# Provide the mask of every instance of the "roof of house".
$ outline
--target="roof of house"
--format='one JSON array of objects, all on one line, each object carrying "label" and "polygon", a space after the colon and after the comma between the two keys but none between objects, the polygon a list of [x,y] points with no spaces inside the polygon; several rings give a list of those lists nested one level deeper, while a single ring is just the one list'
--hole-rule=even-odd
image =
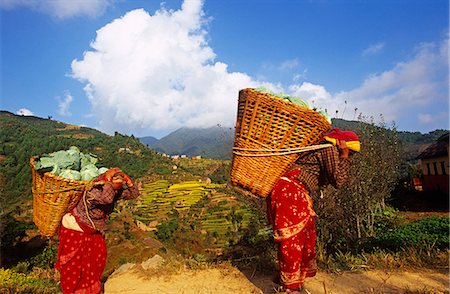
[{"label": "roof of house", "polygon": [[438,138],[436,141],[429,146],[422,152],[421,152],[417,158],[420,159],[424,159],[437,157],[446,156],[448,155],[449,138],[449,134],[447,131],[447,133]]}]

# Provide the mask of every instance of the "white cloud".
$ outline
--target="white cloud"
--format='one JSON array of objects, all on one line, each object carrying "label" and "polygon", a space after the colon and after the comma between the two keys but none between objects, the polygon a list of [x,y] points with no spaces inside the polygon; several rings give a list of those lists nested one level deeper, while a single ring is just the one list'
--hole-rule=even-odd
[{"label": "white cloud", "polygon": [[385,43],[381,42],[374,44],[371,45],[362,52],[362,56],[367,56],[374,55],[382,51],[385,46]]},{"label": "white cloud", "polygon": [[448,129],[448,123],[449,113],[447,112],[439,112],[437,113],[432,114],[426,113],[419,113],[417,117],[420,124],[425,125],[431,125],[435,124],[442,125],[443,121],[447,126]]},{"label": "white cloud", "polygon": [[17,111],[16,112],[17,115],[28,116],[33,116],[34,114],[33,112],[28,109],[24,108],[22,108]]},{"label": "white cloud", "polygon": [[[290,86],[290,90],[295,94],[308,99],[310,103],[314,100],[317,107],[326,108],[329,114],[335,117],[338,110],[337,117],[351,120],[356,118],[360,113],[364,116],[378,118],[381,114],[387,123],[404,121],[416,119],[418,125],[422,123],[441,122],[448,120],[448,113],[437,115],[422,115],[418,113],[439,104],[448,109],[449,78],[448,73],[448,36],[439,44],[421,44],[417,49],[415,56],[410,60],[398,63],[391,69],[381,73],[370,75],[361,86],[352,90],[333,94],[328,92],[325,87],[308,83]],[[356,108],[358,113],[354,113]]]},{"label": "white cloud", "polygon": [[292,81],[296,83],[307,78],[308,69],[304,69],[302,72],[298,72],[294,74],[293,75]]},{"label": "white cloud", "polygon": [[206,42],[205,19],[202,9],[202,0],[184,1],[180,10],[170,11],[162,8],[152,15],[141,9],[131,11],[98,30],[96,38],[91,44],[92,50],[85,52],[82,60],[73,60],[72,65],[72,76],[86,83],[85,91],[93,108],[92,112],[96,114],[101,129],[106,132],[120,131],[124,132],[154,129],[171,130],[182,126],[195,127],[205,127],[218,124],[230,126],[235,124],[236,108],[239,89],[261,85],[245,74],[237,72],[229,72],[226,64],[215,60],[216,55]]},{"label": "white cloud", "polygon": [[433,121],[433,116],[429,114],[422,114],[422,113],[418,115],[418,118],[420,122],[425,123],[429,123]]},{"label": "white cloud", "polygon": [[[282,86],[258,81],[245,73],[229,72],[227,64],[216,60],[216,55],[207,42],[206,18],[202,10],[203,0],[185,0],[180,10],[169,10],[162,8],[152,15],[141,9],[131,11],[99,29],[89,51],[85,52],[83,58],[72,62],[72,76],[85,84],[85,91],[93,108],[90,112],[95,115],[101,130],[110,133],[117,131],[128,133],[147,133],[151,130],[170,131],[183,126],[194,127],[205,127],[215,125],[234,126],[238,93],[242,88],[264,85],[276,92],[285,92]],[[419,121],[417,108],[423,113],[429,110],[423,109],[438,102],[448,106],[448,35],[441,44],[423,44],[419,46],[413,58],[396,64],[393,68],[371,75],[358,88],[338,93],[329,93],[325,86],[308,82],[287,87],[291,94],[308,100],[310,104],[325,110],[333,117],[338,109],[337,117],[354,120],[360,111],[364,116],[378,117],[381,113],[387,122],[415,119]],[[379,43],[366,50],[367,54],[379,52],[385,44]],[[289,69],[298,65],[298,60],[294,59],[284,64],[284,68]]]},{"label": "white cloud", "polygon": [[56,99],[58,103],[58,113],[63,116],[70,116],[71,114],[69,110],[71,104],[73,100],[73,96],[69,93],[71,92],[66,91],[64,94],[64,98],[62,98],[58,96],[54,99]]},{"label": "white cloud", "polygon": [[298,58],[294,58],[294,59],[287,60],[281,63],[280,67],[280,70],[290,70],[299,66],[299,62]]},{"label": "white cloud", "polygon": [[448,106],[448,37],[440,46],[433,44],[425,44],[420,47],[412,60],[398,63],[393,69],[372,76],[366,79],[360,87],[351,91],[338,94],[336,98],[341,101],[346,99],[365,113],[370,114],[383,114],[387,121],[397,121],[410,115],[413,110],[429,106],[435,103],[442,103],[446,101]]},{"label": "white cloud", "polygon": [[111,5],[114,0],[0,0],[0,8],[9,9],[13,9],[17,7],[25,7],[48,14],[59,19],[63,19],[83,15],[94,17],[98,16],[104,13],[107,7]]},{"label": "white cloud", "polygon": [[307,101],[311,107],[315,107],[320,109],[325,110],[331,115],[329,111],[329,107],[333,105],[333,101],[334,99],[330,93],[326,89],[326,88],[320,85],[316,85],[308,82],[304,82],[300,85],[291,85],[289,88],[290,93],[295,97],[299,97]]}]

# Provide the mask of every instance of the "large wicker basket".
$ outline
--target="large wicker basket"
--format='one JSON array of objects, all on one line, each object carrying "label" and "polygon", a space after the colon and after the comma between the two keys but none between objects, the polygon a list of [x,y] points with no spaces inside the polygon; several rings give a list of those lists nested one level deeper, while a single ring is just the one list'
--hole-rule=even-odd
[{"label": "large wicker basket", "polygon": [[85,190],[89,186],[90,182],[72,180],[57,176],[49,172],[41,173],[35,170],[35,160],[38,158],[35,156],[30,158],[30,164],[32,172],[33,213],[33,219],[40,232],[43,237],[51,238],[57,233],[62,217],[66,212],[77,204],[78,200],[82,197]]},{"label": "large wicker basket", "polygon": [[331,125],[324,117],[314,110],[291,103],[285,100],[266,93],[262,93],[251,89],[244,89],[239,92],[239,96],[231,174],[231,182],[261,197],[265,197],[269,195],[278,179],[289,169],[298,158],[300,154],[288,152],[294,148],[307,147],[318,143],[325,133],[331,129]]}]

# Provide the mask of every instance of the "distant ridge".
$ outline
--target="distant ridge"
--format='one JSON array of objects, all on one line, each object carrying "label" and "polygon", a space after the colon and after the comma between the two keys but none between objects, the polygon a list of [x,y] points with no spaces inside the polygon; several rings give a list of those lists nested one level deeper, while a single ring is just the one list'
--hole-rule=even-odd
[{"label": "distant ridge", "polygon": [[200,156],[213,159],[231,159],[234,134],[234,128],[230,128],[218,126],[206,128],[181,128],[158,140],[154,141],[146,139],[147,137],[138,138],[142,143],[146,144],[151,148],[158,152],[173,155]]},{"label": "distant ridge", "polygon": [[159,140],[156,138],[151,136],[148,136],[144,137],[138,138],[141,143],[148,146],[154,146]]},{"label": "distant ridge", "polygon": [[[229,128],[216,126],[207,128],[181,128],[158,140],[151,136],[139,138],[142,143],[152,149],[158,152],[170,155],[185,155],[190,157],[199,155],[207,158],[229,160],[232,158],[232,151],[234,136],[234,128]],[[437,130],[424,134],[416,132],[399,131],[397,134],[400,142],[402,143],[404,156],[404,160],[413,160],[427,145],[432,143],[448,130]],[[332,125],[343,130],[356,130],[361,122],[355,121],[349,121],[341,119],[332,119]]]}]

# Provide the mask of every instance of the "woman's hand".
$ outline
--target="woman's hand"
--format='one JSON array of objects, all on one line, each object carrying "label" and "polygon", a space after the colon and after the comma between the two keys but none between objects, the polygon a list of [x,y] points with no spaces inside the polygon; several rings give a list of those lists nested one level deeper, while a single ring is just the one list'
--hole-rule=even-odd
[{"label": "woman's hand", "polygon": [[[130,177],[121,170],[118,168],[112,168],[110,169],[104,173],[104,180],[112,183],[114,189],[117,190],[124,188],[128,188],[133,186],[133,182]],[[123,186],[126,185],[126,187]]]},{"label": "woman's hand", "polygon": [[346,143],[346,141],[342,140],[337,140],[337,147],[339,151],[339,157],[342,158],[349,159],[350,150],[349,149]]},{"label": "woman's hand", "polygon": [[123,174],[123,172],[118,168],[109,168],[104,174],[104,178],[107,182],[108,181],[112,182],[112,179],[118,174]]},{"label": "woman's hand", "polygon": [[[117,176],[118,180],[123,184],[121,185],[126,185],[127,189],[128,188],[133,186],[133,182],[130,177],[126,174],[122,172],[122,173]],[[117,180],[115,179],[117,178],[113,178],[113,181]]]}]

